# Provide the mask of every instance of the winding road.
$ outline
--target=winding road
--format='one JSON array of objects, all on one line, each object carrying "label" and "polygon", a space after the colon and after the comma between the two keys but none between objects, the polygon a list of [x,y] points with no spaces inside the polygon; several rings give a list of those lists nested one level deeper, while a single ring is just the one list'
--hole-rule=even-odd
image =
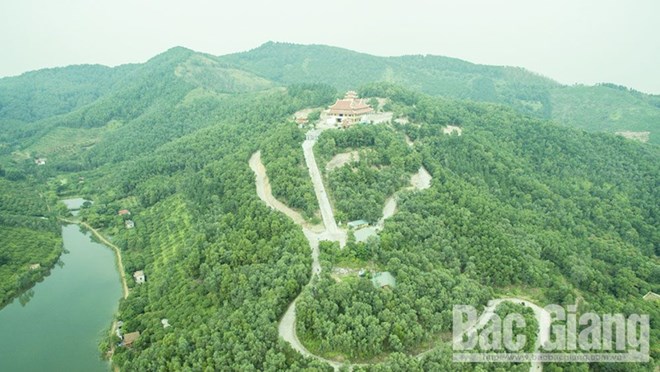
[{"label": "winding road", "polygon": [[[418,172],[412,175],[410,181],[410,186],[406,187],[405,190],[421,190],[428,189],[431,184],[432,177],[423,166],[419,168]],[[384,221],[394,215],[396,213],[398,192],[387,199],[383,208],[382,215],[376,225],[376,230],[382,230],[384,227]]]},{"label": "winding road", "polygon": [[[550,313],[545,309],[528,300],[517,298],[502,298],[490,300],[477,321],[468,329],[466,333],[472,332],[473,330],[477,330],[485,326],[495,313],[498,306],[505,302],[509,302],[523,305],[530,308],[533,312],[539,326],[535,348],[535,353],[537,353],[541,346],[546,343],[549,339],[552,320]],[[542,363],[538,361],[530,361],[530,372],[542,371]],[[432,349],[418,355],[419,360],[432,351]],[[460,338],[456,338],[451,341],[455,343],[460,342]]]},{"label": "winding road", "polygon": [[[319,240],[339,241],[341,248],[346,244],[346,232],[338,228],[313,152],[313,148],[319,135],[322,130],[316,129],[308,132],[306,141],[302,145],[306,162],[312,181],[323,219],[323,226],[311,225],[304,220],[301,215],[280,201],[273,197],[265,167],[261,161],[260,151],[254,152],[249,161],[249,166],[255,174],[256,189],[258,197],[270,207],[285,214],[295,223],[301,227],[309,243],[312,257],[312,275],[307,286],[321,273],[322,268],[319,261]],[[351,369],[358,364],[347,364],[327,359],[309,352],[299,340],[296,333],[296,305],[300,295],[289,305],[278,325],[278,333],[292,348],[305,357],[311,357],[328,364],[338,371],[343,366]],[[550,314],[543,308],[527,300],[516,298],[502,298],[491,300],[471,329],[478,329],[486,324],[492,317],[498,305],[504,302],[515,302],[531,308],[539,324],[539,333],[536,350],[549,339],[551,320]],[[411,177],[411,184],[409,188],[424,189],[430,187],[431,175],[422,167],[417,173]],[[383,216],[376,226],[382,228],[385,220],[393,215],[396,210],[396,194],[387,200],[383,210]],[[542,362],[531,362],[530,372],[542,371]],[[432,348],[417,355],[417,359],[422,359],[436,348]]]},{"label": "winding road", "polygon": [[[293,210],[275,198],[272,194],[266,170],[261,161],[259,150],[250,157],[249,165],[256,177],[255,181],[258,197],[270,207],[283,213],[292,219],[292,221],[301,227],[310,245],[312,260],[312,275],[310,279],[310,284],[314,277],[319,275],[322,270],[319,259],[319,240],[329,240],[325,229],[321,226],[312,226],[307,223],[298,212]],[[312,357],[328,364],[337,369],[343,364],[326,359],[311,353],[305,348],[297,337],[295,324],[296,320],[296,305],[300,294],[289,306],[280,321],[278,327],[278,332],[281,337],[292,346],[294,350],[307,357]],[[332,219],[334,223],[334,218],[331,213]]]}]

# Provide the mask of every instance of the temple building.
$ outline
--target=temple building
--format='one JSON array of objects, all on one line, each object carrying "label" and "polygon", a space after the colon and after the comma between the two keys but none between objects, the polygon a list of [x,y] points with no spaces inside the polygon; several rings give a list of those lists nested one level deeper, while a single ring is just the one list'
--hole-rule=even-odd
[{"label": "temple building", "polygon": [[367,104],[365,100],[357,97],[357,93],[353,91],[346,92],[345,98],[337,100],[333,105],[329,107],[328,116],[334,123],[339,124],[344,127],[347,127],[362,120],[363,116],[374,112],[373,108]]}]

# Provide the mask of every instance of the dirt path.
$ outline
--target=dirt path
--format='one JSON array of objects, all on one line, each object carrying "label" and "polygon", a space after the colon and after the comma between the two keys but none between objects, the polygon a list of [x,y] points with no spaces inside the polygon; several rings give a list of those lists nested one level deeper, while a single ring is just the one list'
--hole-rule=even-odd
[{"label": "dirt path", "polygon": [[[85,222],[70,220],[62,218],[58,218],[62,221],[68,223],[81,225],[91,231],[93,235],[97,237],[101,242],[112,249],[115,253],[118,271],[119,270],[122,287],[122,295],[123,299],[127,298],[129,293],[122,258],[121,250],[102,235],[95,229]],[[114,354],[115,347],[113,343],[107,355],[109,362],[112,363],[112,357]],[[111,336],[115,333],[117,326],[117,322],[115,319],[111,325],[110,334]],[[118,366],[112,366],[113,371],[118,372],[119,370]]]},{"label": "dirt path", "polygon": [[[535,353],[537,353],[541,346],[545,344],[549,340],[550,334],[550,329],[552,321],[550,313],[545,309],[530,301],[516,298],[503,298],[501,299],[496,299],[489,302],[489,307],[492,306],[493,310],[500,304],[504,302],[512,302],[521,304],[532,309],[535,317],[539,325],[539,330],[537,336],[537,342],[535,346]],[[543,370],[542,362],[536,361],[532,361],[530,367],[530,372],[535,372]]]},{"label": "dirt path", "polygon": [[414,143],[407,134],[403,135],[405,136],[405,140],[406,144],[410,147],[413,147],[414,145]]},{"label": "dirt path", "polygon": [[310,353],[299,340],[297,336],[295,324],[296,320],[296,307],[297,300],[292,302],[279,323],[278,328],[279,335],[292,346],[292,348],[305,357],[310,357],[326,363],[332,366],[336,371],[343,365],[342,363],[326,359],[317,355]]},{"label": "dirt path", "polygon": [[[269,182],[265,168],[262,164],[259,151],[255,152],[250,159],[249,164],[255,175],[255,182],[258,197],[272,208],[285,214],[301,227],[310,245],[312,260],[312,275],[307,286],[311,283],[313,278],[321,273],[322,268],[319,261],[319,240],[335,240],[337,232],[344,233],[336,225],[330,204],[328,200],[312,150],[316,139],[308,139],[303,144],[305,157],[320,205],[325,203],[326,213],[322,213],[324,220],[325,230],[319,231],[316,226],[310,226],[317,231],[313,231],[299,214],[272,196]],[[328,364],[338,371],[342,367],[352,368],[364,364],[345,364],[327,359],[309,352],[300,341],[296,332],[296,306],[299,295],[289,306],[278,324],[278,333],[280,337],[290,344],[292,348],[305,357],[311,357]],[[472,328],[476,329],[484,326],[493,315],[497,306],[501,303],[506,301],[520,303],[532,308],[540,327],[538,340],[541,345],[549,338],[550,318],[549,313],[537,305],[526,300],[514,298],[492,299],[480,317]],[[430,187],[431,176],[423,167],[411,177],[411,185],[408,189],[425,189]],[[383,209],[383,217],[378,223],[381,228],[385,220],[393,215],[396,210],[396,194],[388,199]],[[542,363],[532,362],[530,372],[542,371]],[[423,358],[436,348],[432,348],[415,356],[419,359]],[[94,230],[90,228],[98,237],[109,245],[115,247]],[[313,133],[307,138],[315,138],[319,133]]]},{"label": "dirt path", "polygon": [[306,224],[306,222],[300,214],[275,198],[273,197],[268,177],[266,173],[266,170],[261,160],[261,155],[260,151],[256,151],[251,157],[248,164],[255,174],[256,176],[257,195],[270,207],[283,213],[290,218],[297,224],[302,226]]},{"label": "dirt path", "polygon": [[103,244],[111,248],[114,252],[116,256],[118,270],[120,274],[120,277],[122,286],[123,298],[125,299],[128,297],[129,291],[127,284],[124,267],[123,265],[121,252],[119,248],[108,240],[95,229],[85,222],[80,221],[76,221],[63,218],[59,218],[61,221],[72,224],[76,224],[81,225],[91,231],[93,235],[97,237]]},{"label": "dirt path", "polygon": [[[314,276],[320,275],[321,269],[319,258],[319,240],[326,240],[327,233],[319,226],[309,226],[300,215],[272,196],[268,178],[260,157],[260,151],[253,154],[249,162],[250,167],[255,174],[255,180],[258,197],[272,208],[286,215],[302,228],[303,232],[309,243],[312,257],[312,276],[310,279],[310,283]],[[342,364],[311,354],[302,344],[297,336],[295,322],[296,324],[296,304],[300,294],[289,306],[278,324],[278,333],[280,337],[290,344],[292,348],[302,355],[315,358],[320,361],[327,363],[337,370]]]},{"label": "dirt path", "polygon": [[422,165],[419,169],[417,173],[411,176],[411,181],[410,179],[411,186],[408,188],[412,189],[423,190],[430,188],[432,177],[426,169]]},{"label": "dirt path", "polygon": [[[537,353],[540,346],[549,340],[551,320],[550,313],[546,310],[538,305],[527,300],[516,298],[502,298],[489,301],[481,315],[473,325],[467,329],[465,334],[481,328],[485,326],[495,313],[496,308],[502,303],[509,302],[521,304],[532,309],[534,313],[535,318],[539,324],[539,328],[537,340],[535,347]],[[534,361],[530,363],[530,372],[538,372],[543,370],[542,363]],[[432,348],[417,355],[416,358],[421,360],[436,349]],[[452,339],[452,343],[460,342],[463,334]]]},{"label": "dirt path", "polygon": [[[424,167],[420,167],[417,173],[412,175],[410,181],[410,186],[404,189],[407,190],[421,190],[428,189],[431,183],[432,177]],[[376,224],[376,228],[379,230],[383,229],[385,220],[391,217],[396,213],[397,203],[397,194],[394,194],[387,199],[383,208],[382,216]]]},{"label": "dirt path", "polygon": [[123,265],[122,256],[120,249],[103,236],[95,229],[88,224],[84,222],[79,223],[84,226],[88,229],[101,241],[106,245],[112,248],[115,252],[117,261],[118,269],[120,273],[121,283],[122,281],[123,297],[125,300],[128,296],[129,292],[126,279],[125,272]]},{"label": "dirt path", "polygon": [[388,198],[385,203],[382,213],[382,217],[378,221],[376,225],[377,229],[382,230],[384,227],[384,221],[394,215],[396,211],[397,205],[397,195],[393,195]]}]

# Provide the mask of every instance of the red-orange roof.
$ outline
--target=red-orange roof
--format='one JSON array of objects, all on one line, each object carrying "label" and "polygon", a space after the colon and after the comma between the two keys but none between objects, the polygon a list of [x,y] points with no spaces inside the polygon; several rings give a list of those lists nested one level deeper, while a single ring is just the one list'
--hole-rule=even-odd
[{"label": "red-orange roof", "polygon": [[356,115],[369,113],[374,110],[362,99],[338,99],[329,109],[329,114],[334,115],[342,114],[346,115],[349,114]]},{"label": "red-orange roof", "polygon": [[121,209],[123,210],[119,210],[118,214],[121,215],[129,215],[130,213],[130,211],[126,209]]}]

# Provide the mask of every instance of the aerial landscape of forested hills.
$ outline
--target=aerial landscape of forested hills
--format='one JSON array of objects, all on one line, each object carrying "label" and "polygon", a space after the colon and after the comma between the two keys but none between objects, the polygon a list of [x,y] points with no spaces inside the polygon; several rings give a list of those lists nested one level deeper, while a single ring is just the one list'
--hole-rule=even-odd
[{"label": "aerial landscape of forested hills", "polygon": [[649,141],[660,144],[660,137],[656,133],[660,111],[660,96],[645,94],[612,84],[591,87],[562,85],[547,77],[516,67],[479,65],[453,58],[425,55],[394,57],[378,57],[339,48],[320,45],[300,45],[270,42],[250,51],[220,57],[220,61],[225,61],[283,84],[302,82],[324,82],[345,90],[373,81],[388,81],[433,95],[505,104],[523,113],[547,119],[553,119],[558,123],[588,130],[615,132],[619,131],[652,132]]},{"label": "aerial landscape of forested hills", "polygon": [[[72,219],[59,200],[75,196],[91,200],[76,217],[107,237],[120,249],[130,294],[120,302],[117,315],[125,332],[141,332],[131,347],[115,347],[120,341],[114,333],[102,339],[100,349],[121,370],[333,370],[329,361],[362,370],[529,370],[529,364],[453,364],[450,341],[452,304],[486,305],[490,299],[511,296],[543,304],[577,304],[580,312],[651,314],[651,362],[638,364],[543,364],[550,371],[616,370],[654,371],[660,352],[657,302],[644,300],[645,293],[660,293],[660,135],[660,97],[613,85],[567,86],[520,68],[477,65],[451,58],[430,56],[377,57],[332,47],[269,43],[250,51],[217,57],[177,46],[141,64],[110,67],[85,65],[36,71],[0,80],[0,235],[6,244],[0,252],[0,302],[7,303],[44,276],[62,251],[57,218]],[[313,274],[308,233],[323,220],[302,147],[305,140],[317,141],[313,151],[340,229],[355,219],[383,227],[376,236],[361,242],[349,231],[346,243],[320,241],[320,274]],[[293,114],[306,110],[312,118],[350,90],[374,103],[379,114],[391,112],[391,120],[314,132],[314,122],[296,123]],[[264,204],[249,163],[259,152],[275,197],[301,215],[300,222]],[[282,337],[278,326],[293,300],[297,303],[296,335],[314,357],[306,357]],[[390,273],[397,283],[383,290],[356,274],[361,269]],[[422,168],[432,177],[427,188],[409,188],[410,178]],[[396,214],[379,222],[385,202],[396,197]],[[646,142],[616,136],[613,132],[649,132]],[[331,170],[330,160],[349,153],[355,158]],[[146,283],[132,281],[136,270],[146,272]],[[133,227],[128,227],[121,210],[129,211]],[[172,327],[160,325],[167,318]]]}]

